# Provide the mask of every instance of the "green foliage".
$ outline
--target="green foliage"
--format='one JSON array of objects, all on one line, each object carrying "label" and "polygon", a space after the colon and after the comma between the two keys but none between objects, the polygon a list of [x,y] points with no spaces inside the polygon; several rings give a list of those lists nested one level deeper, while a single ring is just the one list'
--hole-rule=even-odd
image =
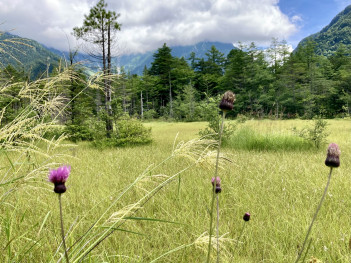
[{"label": "green foliage", "polygon": [[149,109],[151,110],[144,111],[144,115],[143,115],[145,120],[149,120],[156,119],[158,116],[157,112],[153,109]]},{"label": "green foliage", "polygon": [[[204,119],[208,121],[208,125],[205,129],[201,130],[200,129],[199,135],[202,136],[211,137],[214,139],[218,140],[219,138],[219,133],[221,125],[222,119],[222,114],[219,113],[218,105],[220,100],[218,96],[217,98],[208,98],[208,102],[204,108],[203,107],[204,113]],[[223,126],[222,138],[222,142],[225,144],[228,139],[233,135],[236,129],[236,123],[226,121],[224,127]]]},{"label": "green foliage", "polygon": [[77,125],[71,124],[73,125],[67,125],[64,130],[65,133],[71,141],[75,142],[82,141],[89,141],[93,140],[93,131],[91,131],[88,127],[81,125]]},{"label": "green foliage", "polygon": [[118,120],[115,123],[115,129],[112,134],[111,138],[106,138],[101,134],[95,134],[96,138],[93,143],[94,146],[101,149],[108,147],[120,147],[127,146],[148,144],[148,143],[152,142],[151,133],[151,128],[144,127],[142,123],[135,119],[128,118],[124,119]]},{"label": "green foliage", "polygon": [[318,117],[314,119],[314,123],[313,127],[306,127],[298,131],[295,127],[293,130],[298,136],[313,144],[316,148],[321,148],[319,147],[325,143],[325,138],[329,135],[326,130],[327,128],[328,122],[320,117]]}]

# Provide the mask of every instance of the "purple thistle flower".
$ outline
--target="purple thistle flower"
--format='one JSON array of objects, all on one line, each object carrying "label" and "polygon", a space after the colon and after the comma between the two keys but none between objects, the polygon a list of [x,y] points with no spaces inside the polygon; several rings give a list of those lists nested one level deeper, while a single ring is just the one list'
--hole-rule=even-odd
[{"label": "purple thistle flower", "polygon": [[248,212],[244,214],[243,219],[243,220],[247,222],[248,221],[250,220],[250,215],[251,217],[250,212],[249,214]]},{"label": "purple thistle flower", "polygon": [[333,167],[336,168],[340,166],[340,161],[339,157],[341,152],[337,144],[333,143],[331,143],[328,148],[327,151],[327,157],[325,161],[325,165],[329,167]]},{"label": "purple thistle flower", "polygon": [[69,176],[71,169],[71,167],[69,166],[63,165],[65,166],[61,166],[56,170],[54,169],[50,170],[48,180],[53,183],[54,183],[55,187],[54,188],[54,192],[60,194],[65,192],[66,190],[65,183],[67,179]]}]

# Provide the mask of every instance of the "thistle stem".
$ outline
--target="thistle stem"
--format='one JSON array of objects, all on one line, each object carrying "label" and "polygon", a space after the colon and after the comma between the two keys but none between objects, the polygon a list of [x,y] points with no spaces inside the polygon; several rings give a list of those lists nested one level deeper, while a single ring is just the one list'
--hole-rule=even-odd
[{"label": "thistle stem", "polygon": [[61,194],[58,194],[59,198],[60,215],[61,227],[61,232],[62,240],[64,251],[64,252],[66,259],[67,263],[69,263],[69,260],[66,247],[65,238],[63,222],[62,204],[61,198]]},{"label": "thistle stem", "polygon": [[332,172],[333,167],[331,167],[327,183],[322,197],[314,215],[310,225],[307,232],[306,236],[301,249],[295,262],[296,263],[298,262],[301,257],[307,241],[313,225],[315,220],[316,220],[318,213],[321,207],[324,200],[330,183]]},{"label": "thistle stem", "polygon": [[237,244],[236,249],[237,251],[239,244],[239,242],[242,236],[246,225],[246,221],[244,221],[243,226],[241,230],[240,234],[237,240]]},{"label": "thistle stem", "polygon": [[[212,224],[213,226],[213,219],[214,203],[216,194],[215,190],[215,186],[213,186],[213,190],[212,197],[210,215],[210,221],[209,240],[208,250],[207,261],[205,262],[209,263],[210,259],[211,249],[211,245],[213,229]],[[223,130],[225,117],[225,111],[223,111],[221,126],[219,133],[219,142],[217,152],[216,163],[215,174],[215,178],[217,177],[218,171],[219,159],[221,144]]]},{"label": "thistle stem", "polygon": [[219,244],[219,196],[217,193],[216,197],[217,201],[217,222],[216,227],[217,227],[216,231],[217,245],[217,263],[219,263],[219,257],[220,259],[219,253],[220,255]]}]

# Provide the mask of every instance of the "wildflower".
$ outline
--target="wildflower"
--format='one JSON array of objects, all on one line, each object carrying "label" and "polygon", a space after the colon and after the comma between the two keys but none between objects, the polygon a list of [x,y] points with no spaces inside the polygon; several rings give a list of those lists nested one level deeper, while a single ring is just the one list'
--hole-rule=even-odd
[{"label": "wildflower", "polygon": [[60,194],[64,193],[66,190],[66,188],[65,183],[70,173],[71,169],[71,167],[69,166],[64,166],[66,165],[59,167],[56,171],[55,169],[51,170],[50,171],[48,179],[50,182],[54,183],[55,187],[54,188],[54,192]]},{"label": "wildflower", "polygon": [[336,168],[340,166],[340,162],[339,157],[341,152],[337,144],[333,143],[331,143],[328,148],[327,151],[327,157],[325,161],[325,165],[329,167],[333,167]]},{"label": "wildflower", "polygon": [[222,191],[221,186],[221,180],[219,176],[215,177],[213,177],[211,181],[211,182],[213,186],[214,188],[215,186],[215,193],[220,193]]},{"label": "wildflower", "polygon": [[243,217],[243,220],[247,222],[248,221],[250,220],[250,215],[251,217],[250,213],[245,213]]},{"label": "wildflower", "polygon": [[233,109],[233,104],[235,100],[235,95],[234,93],[230,91],[226,91],[223,96],[219,106],[220,109],[224,111],[229,111]]}]

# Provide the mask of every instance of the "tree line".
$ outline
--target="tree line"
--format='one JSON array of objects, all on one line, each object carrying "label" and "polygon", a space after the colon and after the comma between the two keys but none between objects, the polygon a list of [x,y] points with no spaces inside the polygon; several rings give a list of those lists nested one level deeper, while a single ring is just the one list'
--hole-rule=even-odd
[{"label": "tree line", "polygon": [[119,83],[125,84],[115,86],[115,94],[122,99],[123,110],[131,115],[135,115],[141,118],[159,117],[190,121],[202,119],[201,110],[209,99],[230,89],[237,95],[233,115],[241,114],[259,118],[271,117],[276,118],[312,118],[317,115],[329,118],[350,114],[349,107],[351,97],[350,78],[351,61],[348,48],[341,46],[334,55],[329,57],[315,55],[315,45],[314,41],[309,41],[294,52],[290,53],[285,42],[273,39],[269,48],[265,50],[260,49],[253,43],[233,48],[226,57],[213,46],[206,54],[206,58],[197,58],[195,53],[191,54],[189,59],[173,57],[171,53],[171,48],[164,44],[154,55],[154,60],[150,68],[145,67],[142,76],[128,74],[121,71]]}]

